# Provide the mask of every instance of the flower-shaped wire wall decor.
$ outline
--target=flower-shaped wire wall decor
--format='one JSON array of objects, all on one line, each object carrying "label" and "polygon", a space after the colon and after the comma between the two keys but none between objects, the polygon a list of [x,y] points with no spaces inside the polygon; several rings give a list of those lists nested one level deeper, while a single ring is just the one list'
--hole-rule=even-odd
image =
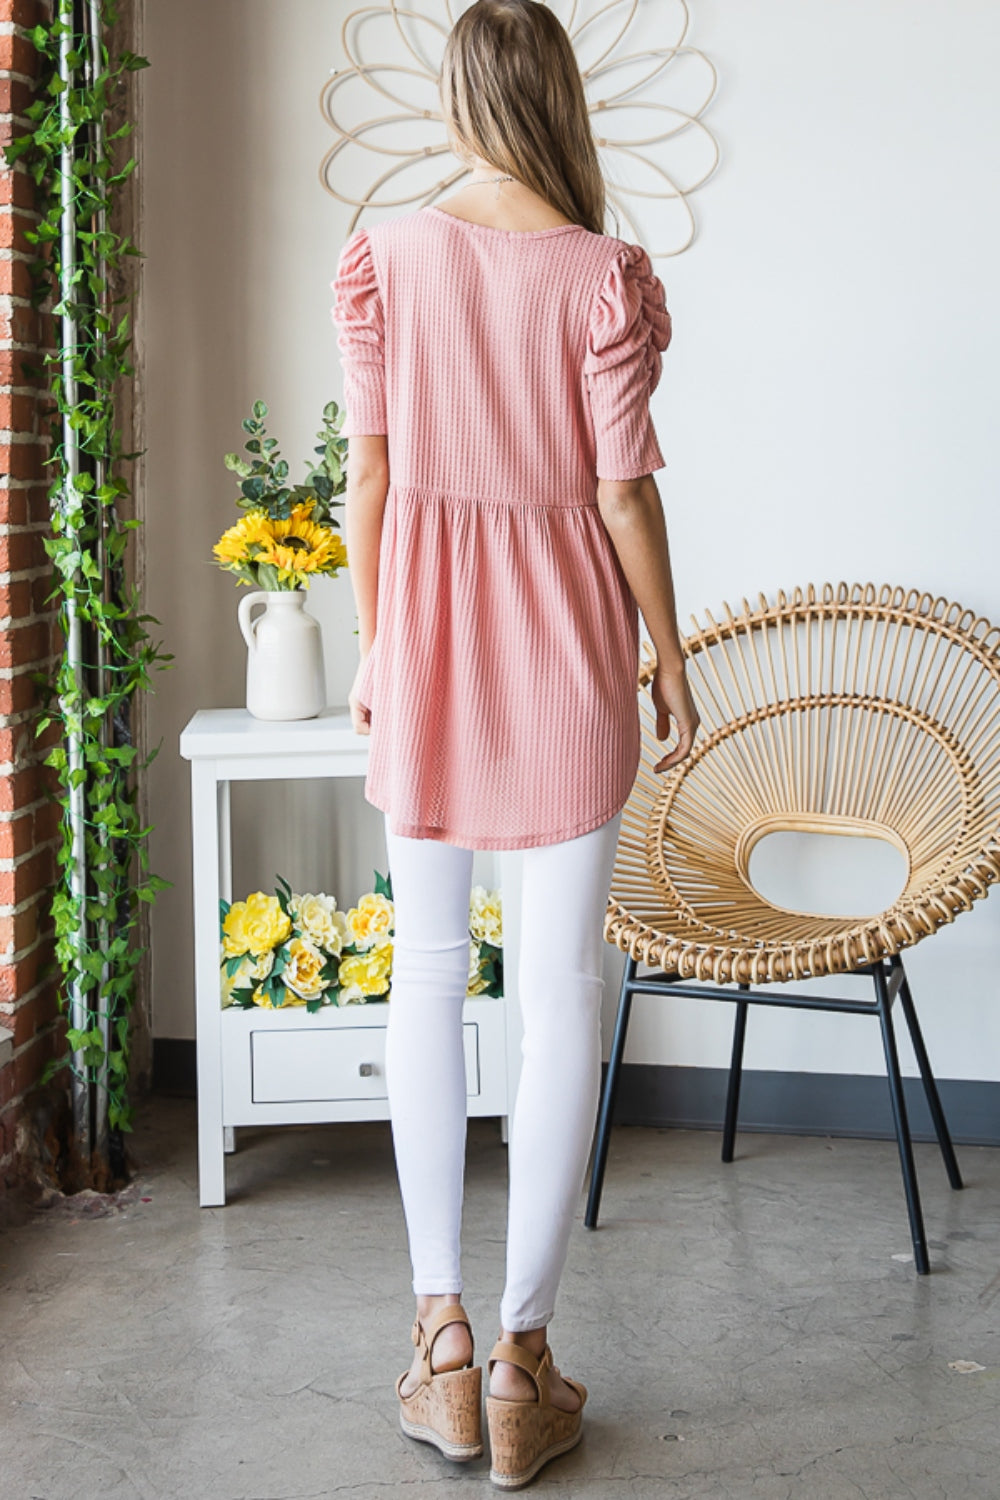
[{"label": "flower-shaped wire wall decor", "polygon": [[[557,10],[573,42],[585,87],[610,207],[635,242],[643,239],[626,203],[632,197],[656,202],[656,237],[668,239],[666,246],[648,250],[652,257],[676,256],[692,245],[697,227],[688,198],[710,178],[719,162],[718,144],[702,118],[717,90],[717,73],[709,57],[686,41],[691,24],[687,0],[645,0],[647,15],[653,5],[658,38],[674,27],[670,43],[640,50],[620,50],[643,8],[643,0],[593,0],[588,12],[587,0],[536,0]],[[320,182],[336,199],[355,208],[347,233],[352,232],[365,211],[429,205],[472,171],[455,159],[447,140],[439,93],[441,59],[446,38],[463,6],[453,7],[452,0],[390,0],[353,9],[340,27],[346,67],[333,69],[319,96],[322,113],[338,138],[320,163]],[[340,186],[353,150],[390,160],[361,198],[351,196]],[[360,55],[364,29],[382,25],[384,48],[402,49],[403,61],[368,62]],[[403,111],[366,118],[372,92]],[[357,121],[346,121],[342,104],[353,91]],[[430,169],[440,172],[440,157],[451,158],[445,175],[429,181]],[[643,91],[655,84],[657,94],[673,92],[672,99],[646,97]],[[617,115],[624,132],[609,130]]]}]

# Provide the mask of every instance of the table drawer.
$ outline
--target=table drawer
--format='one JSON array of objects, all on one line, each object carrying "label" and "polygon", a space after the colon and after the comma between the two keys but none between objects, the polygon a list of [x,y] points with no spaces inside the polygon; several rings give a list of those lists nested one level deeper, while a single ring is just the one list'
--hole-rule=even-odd
[{"label": "table drawer", "polygon": [[[385,1074],[385,1026],[323,1027],[314,1024],[251,1031],[252,1103],[257,1104],[376,1099],[386,1099]],[[468,1097],[477,1096],[480,1090],[478,1024],[466,1021],[463,1029]]]}]

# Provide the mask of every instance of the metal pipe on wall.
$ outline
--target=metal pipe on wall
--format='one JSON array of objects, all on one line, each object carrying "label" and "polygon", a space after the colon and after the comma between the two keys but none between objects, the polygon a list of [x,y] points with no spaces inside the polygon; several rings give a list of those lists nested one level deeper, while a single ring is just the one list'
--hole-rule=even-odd
[{"label": "metal pipe on wall", "polygon": [[[73,530],[82,500],[75,486],[80,470],[80,446],[68,414],[76,404],[77,392],[75,365],[77,350],[77,325],[71,313],[70,300],[75,294],[76,233],[73,171],[75,130],[70,111],[70,90],[65,88],[60,97],[60,123],[64,136],[60,157],[61,234],[60,239],[60,332],[64,409],[62,436],[65,465],[65,485],[55,502],[65,529]],[[67,756],[70,773],[68,794],[71,841],[70,887],[73,899],[78,904],[81,926],[86,920],[86,875],[84,759],[81,735],[72,726],[79,717],[84,694],[84,671],[81,622],[72,594],[64,599],[67,659],[72,673],[74,702],[60,701],[67,726]],[[92,1147],[89,1096],[83,1049],[75,1050],[71,1084],[74,1135],[80,1150],[88,1155]],[[60,77],[69,79],[75,34],[73,0],[59,0],[59,17],[67,26],[59,40]],[[71,981],[68,1008],[71,1027],[87,1030],[87,1001],[77,976]]]},{"label": "metal pipe on wall", "polygon": [[[87,33],[86,64],[91,87],[100,75],[103,24],[100,0],[86,0],[82,19]],[[100,500],[95,499],[95,514],[97,562],[102,580],[106,605],[110,601],[111,584],[106,543],[109,510]],[[108,1096],[106,1075],[102,1069],[95,1087],[93,1130],[93,1146],[104,1155],[108,1130]],[[105,1057],[111,1050],[111,1008],[107,988],[111,972],[110,962],[104,961],[96,991],[96,1006]],[[97,275],[102,289],[95,295],[103,299],[109,314],[111,301],[107,283],[107,266],[100,248],[107,221],[106,211],[102,206],[94,216]],[[108,649],[103,632],[97,631],[96,642],[97,693],[103,698],[109,690]],[[92,159],[99,160],[104,155],[104,128],[99,117],[93,122],[90,143]],[[106,954],[113,939],[108,916],[99,918],[100,950]],[[94,460],[94,492],[99,492],[107,477],[105,460],[99,457]],[[100,723],[101,743],[106,747],[113,743],[114,731],[106,711]],[[97,832],[103,845],[112,838],[105,824]],[[106,344],[106,335],[95,328],[94,339],[101,348]],[[107,905],[107,896],[101,890],[97,896],[102,906]]]}]

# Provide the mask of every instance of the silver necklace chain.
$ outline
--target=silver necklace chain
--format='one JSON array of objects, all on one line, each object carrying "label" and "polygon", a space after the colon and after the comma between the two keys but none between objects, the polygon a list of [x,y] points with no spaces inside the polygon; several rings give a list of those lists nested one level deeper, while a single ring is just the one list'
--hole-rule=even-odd
[{"label": "silver necklace chain", "polygon": [[500,192],[500,184],[504,181],[513,181],[517,180],[511,174],[502,174],[498,176],[490,178],[470,178],[467,185],[484,185],[490,183],[496,183],[496,197],[499,198]]}]

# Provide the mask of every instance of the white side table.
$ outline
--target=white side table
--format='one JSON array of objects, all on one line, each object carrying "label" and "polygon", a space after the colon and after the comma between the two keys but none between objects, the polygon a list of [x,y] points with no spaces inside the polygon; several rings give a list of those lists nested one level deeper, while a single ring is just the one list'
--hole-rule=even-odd
[{"label": "white side table", "polygon": [[[300,1007],[276,1010],[220,1007],[219,901],[232,901],[230,787],[233,781],[365,776],[369,737],[353,733],[348,709],[334,706],[314,719],[274,724],[254,719],[245,708],[198,710],[180,735],[180,754],[191,762],[198,1108],[199,1192],[202,1207],[225,1204],[225,1152],[234,1149],[234,1128],[254,1124],[302,1124],[389,1118],[384,1076],[384,1039],[389,1002],[323,1008],[311,1015]],[[463,1013],[469,1115],[499,1116],[504,1141],[520,1070],[522,1028],[516,994],[521,865],[519,851],[500,851],[493,856],[504,905],[505,995],[466,999]]]}]

